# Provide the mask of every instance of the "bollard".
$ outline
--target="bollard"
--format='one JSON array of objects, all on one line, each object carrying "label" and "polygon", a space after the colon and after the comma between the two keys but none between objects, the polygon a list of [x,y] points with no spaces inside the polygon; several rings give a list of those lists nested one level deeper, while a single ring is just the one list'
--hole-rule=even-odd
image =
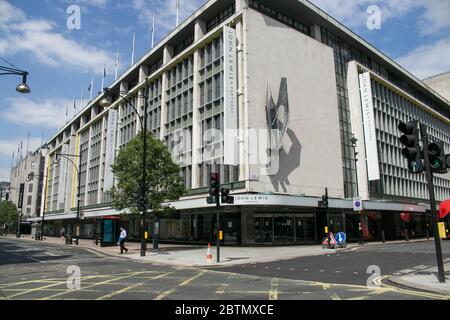
[{"label": "bollard", "polygon": [[385,237],[385,232],[383,229],[381,234],[382,236],[382,243],[385,243],[386,242]]},{"label": "bollard", "polygon": [[405,229],[405,241],[409,241],[408,229]]},{"label": "bollard", "polygon": [[429,235],[430,237],[429,232],[429,227],[427,224],[426,233],[427,240],[429,240]]}]

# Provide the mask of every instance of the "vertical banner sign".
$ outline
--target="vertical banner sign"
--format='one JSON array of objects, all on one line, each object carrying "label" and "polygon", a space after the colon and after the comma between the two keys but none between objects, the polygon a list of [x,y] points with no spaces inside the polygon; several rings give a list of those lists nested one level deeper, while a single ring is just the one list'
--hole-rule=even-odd
[{"label": "vertical banner sign", "polygon": [[117,124],[118,118],[118,114],[116,109],[109,110],[108,119],[107,131],[106,148],[105,170],[104,183],[104,192],[110,191],[113,185],[113,175],[111,167],[115,160],[116,133]]},{"label": "vertical banner sign", "polygon": [[360,88],[363,118],[364,130],[364,134],[366,153],[367,168],[369,181],[378,180],[380,179],[379,163],[378,158],[377,142],[375,126],[373,102],[371,86],[371,81],[369,72],[367,72],[359,75]]},{"label": "vertical banner sign", "polygon": [[18,203],[17,208],[21,209],[22,207],[23,209],[23,202],[24,194],[25,184],[23,183],[21,183],[19,188],[19,192]]},{"label": "vertical banner sign", "polygon": [[[61,156],[60,159],[60,171],[59,175],[58,196],[57,201],[58,205],[58,209],[60,209],[64,208],[65,198],[66,189],[67,173],[67,167],[68,161],[66,157]],[[67,154],[69,153],[68,144],[64,144],[62,147],[61,154]]]},{"label": "vertical banner sign", "polygon": [[237,129],[238,125],[237,112],[237,76],[236,63],[237,59],[236,42],[236,30],[227,26],[224,26],[223,36],[224,40],[224,109],[224,165],[238,165],[238,134]]}]

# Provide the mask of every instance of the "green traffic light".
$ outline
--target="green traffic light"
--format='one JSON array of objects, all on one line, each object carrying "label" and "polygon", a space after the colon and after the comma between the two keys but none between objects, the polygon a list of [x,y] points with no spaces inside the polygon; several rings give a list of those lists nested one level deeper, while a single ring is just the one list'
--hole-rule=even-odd
[{"label": "green traffic light", "polygon": [[434,169],[441,169],[442,167],[442,162],[438,159],[434,159],[431,164],[431,167]]}]

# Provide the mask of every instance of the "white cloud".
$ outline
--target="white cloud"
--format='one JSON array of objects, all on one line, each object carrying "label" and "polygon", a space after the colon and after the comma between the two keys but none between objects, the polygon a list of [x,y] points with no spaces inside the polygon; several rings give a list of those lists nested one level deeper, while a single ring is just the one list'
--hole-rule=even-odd
[{"label": "white cloud", "polygon": [[24,20],[26,16],[25,17],[25,13],[21,10],[11,5],[7,2],[4,0],[0,0],[0,30],[6,28],[8,24],[13,22],[20,21]]},{"label": "white cloud", "polygon": [[27,19],[25,15],[20,9],[16,8],[4,0],[0,0],[0,37],[3,38],[0,42],[0,55],[10,55],[15,53],[22,52],[29,54],[36,58],[41,63],[55,67],[65,67],[78,70],[94,72],[98,74],[102,73],[104,64],[108,66],[112,70],[114,63],[114,58],[112,54],[98,48],[84,44],[68,38],[61,34],[55,31],[55,23],[49,20],[37,19]]},{"label": "white cloud", "polygon": [[4,167],[0,166],[0,181],[10,181],[10,168],[6,167]]},{"label": "white cloud", "polygon": [[[22,142],[22,156],[25,156],[27,144],[27,136],[22,139],[12,139],[8,140],[0,139],[0,155],[11,158],[14,151],[14,161],[16,161],[19,148]],[[29,143],[28,150],[32,152],[36,151],[41,145],[41,138],[34,137],[30,137]]]},{"label": "white cloud", "polygon": [[450,36],[447,37],[431,44],[424,45],[420,46],[403,56],[397,58],[396,61],[420,79],[423,79],[430,76],[442,73],[443,72],[450,71]]},{"label": "white cloud", "polygon": [[450,27],[450,19],[447,18],[450,11],[450,0],[435,0],[431,1],[427,0],[362,0],[310,0],[316,5],[329,14],[347,26],[354,28],[365,27],[368,16],[367,9],[371,5],[378,5],[381,10],[381,18],[383,23],[402,17],[416,10],[420,12],[415,21],[410,21],[411,25],[415,25],[418,29],[421,35],[428,35],[448,30]]},{"label": "white cloud", "polygon": [[[64,3],[68,5],[74,5],[74,4],[90,6],[101,8],[106,8],[106,4],[108,3],[108,0],[59,0],[59,2]],[[55,1],[53,0],[46,0],[49,1]]]},{"label": "white cloud", "polygon": [[58,128],[65,123],[66,117],[66,111],[68,108],[68,117],[70,117],[73,110],[73,100],[63,99],[47,99],[38,101],[34,101],[25,97],[20,97],[16,98],[8,98],[6,107],[4,109],[0,114],[1,117],[13,123],[25,126],[38,126],[52,128]]},{"label": "white cloud", "polygon": [[[11,164],[15,165],[17,160],[18,152],[18,148],[19,150],[22,143],[22,156],[24,157],[26,153],[27,147],[27,136],[22,139],[12,139],[8,140],[0,139],[0,158],[5,159],[5,160],[0,162],[0,181],[10,181],[10,174]],[[28,144],[28,151],[35,152],[41,145],[41,138],[34,137],[30,137]],[[14,159],[11,158],[14,152]]]}]

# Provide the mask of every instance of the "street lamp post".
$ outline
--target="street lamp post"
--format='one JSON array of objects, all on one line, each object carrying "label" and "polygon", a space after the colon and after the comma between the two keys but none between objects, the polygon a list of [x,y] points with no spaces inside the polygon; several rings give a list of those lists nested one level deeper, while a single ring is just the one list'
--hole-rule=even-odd
[{"label": "street lamp post", "polygon": [[[356,187],[356,197],[359,197],[358,174],[357,169],[357,164],[358,160],[357,157],[358,153],[356,151],[357,142],[357,138],[353,135],[350,141],[351,141],[354,152],[355,163],[355,167]],[[362,245],[364,244],[363,235],[363,228],[362,230],[363,222],[363,212],[362,210],[359,214],[359,225],[358,229],[359,235],[359,244]]]},{"label": "street lamp post", "polygon": [[[144,111],[143,120],[139,117],[139,113],[137,109],[131,101],[125,96],[119,93],[119,96],[126,101],[133,108],[136,113],[141,125],[142,130],[143,144],[142,178],[140,194],[139,205],[141,209],[141,245],[140,256],[146,256],[145,222],[145,217],[147,209],[146,192],[147,188],[146,176],[147,146],[147,96],[144,92],[143,99],[144,97]],[[153,239],[153,254],[157,254],[158,248],[158,243],[159,223],[155,213],[155,219]],[[105,88],[105,96],[99,103],[101,107],[106,108],[111,106],[111,101],[106,97],[109,96],[111,90]]]},{"label": "street lamp post", "polygon": [[22,76],[22,83],[21,83],[16,87],[16,91],[20,93],[30,93],[31,91],[27,83],[26,84],[29,73],[26,71],[15,68],[0,66],[0,75],[17,75]]},{"label": "street lamp post", "polygon": [[[81,180],[81,170],[80,170],[82,154],[81,147],[80,150],[80,155],[64,154],[57,153],[55,161],[58,161],[58,156],[63,157],[72,163],[77,172],[77,181],[78,179],[77,188],[77,222],[80,223],[80,210]],[[79,162],[78,166],[76,165],[74,161],[69,158],[71,157],[75,157],[79,158]],[[75,242],[77,246],[79,243],[79,235],[77,231]]]}]

